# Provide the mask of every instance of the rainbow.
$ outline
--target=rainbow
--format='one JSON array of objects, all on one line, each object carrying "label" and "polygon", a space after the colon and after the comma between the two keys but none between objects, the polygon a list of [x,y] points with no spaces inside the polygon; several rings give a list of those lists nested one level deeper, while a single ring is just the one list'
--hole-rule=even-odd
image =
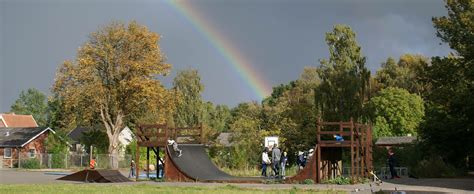
[{"label": "rainbow", "polygon": [[259,100],[263,99],[271,93],[271,86],[267,83],[262,75],[258,74],[257,70],[251,66],[251,64],[237,49],[232,46],[232,42],[228,40],[215,28],[213,26],[208,20],[200,14],[198,10],[194,9],[188,1],[172,0],[164,1],[173,8],[194,26],[212,45],[228,62],[240,77],[253,91],[256,96]]}]

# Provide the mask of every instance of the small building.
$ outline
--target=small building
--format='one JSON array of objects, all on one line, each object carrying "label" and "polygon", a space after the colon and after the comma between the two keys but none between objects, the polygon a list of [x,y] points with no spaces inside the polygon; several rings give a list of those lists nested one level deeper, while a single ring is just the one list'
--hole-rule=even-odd
[{"label": "small building", "polygon": [[48,137],[49,133],[55,133],[52,129],[48,128],[35,127],[31,128],[0,128],[0,168],[11,168],[17,165],[20,160],[26,159],[30,159],[35,158],[41,160],[40,154],[46,153],[45,140]]},{"label": "small building", "polygon": [[[84,134],[96,129],[94,129],[83,127],[77,127],[69,132],[67,135],[70,140],[69,145],[70,143],[71,147],[70,151],[73,152],[78,153],[82,153],[85,149],[83,145],[82,145],[80,141]],[[134,138],[133,133],[129,127],[125,127],[120,133],[118,139],[121,147],[119,152],[123,155],[125,152],[125,147],[129,145],[133,140]]]},{"label": "small building", "polygon": [[391,137],[379,137],[375,144],[376,146],[389,148],[391,147],[402,146],[414,143],[414,141],[418,138],[415,136],[395,136]]},{"label": "small building", "polygon": [[67,142],[71,145],[70,150],[72,152],[81,153],[84,151],[84,147],[81,145],[80,140],[82,138],[83,134],[88,132],[92,129],[88,128],[82,127],[76,127],[76,128],[70,131],[67,135],[68,139],[69,137],[69,142]]},{"label": "small building", "polygon": [[32,115],[18,115],[14,113],[8,114],[7,114],[3,113],[5,114],[0,114],[0,128],[21,128],[34,127],[38,127],[38,125]]}]

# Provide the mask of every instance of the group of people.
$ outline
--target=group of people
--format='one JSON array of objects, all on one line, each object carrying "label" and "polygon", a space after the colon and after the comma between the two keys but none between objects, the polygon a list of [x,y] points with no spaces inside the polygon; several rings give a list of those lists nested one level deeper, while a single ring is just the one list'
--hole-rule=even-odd
[{"label": "group of people", "polygon": [[262,171],[261,175],[264,177],[268,177],[267,174],[267,167],[271,165],[272,171],[273,172],[272,177],[277,178],[284,178],[288,159],[287,154],[287,152],[283,152],[283,155],[277,144],[274,144],[271,148],[271,160],[268,154],[270,151],[268,147],[265,147],[262,153]]}]

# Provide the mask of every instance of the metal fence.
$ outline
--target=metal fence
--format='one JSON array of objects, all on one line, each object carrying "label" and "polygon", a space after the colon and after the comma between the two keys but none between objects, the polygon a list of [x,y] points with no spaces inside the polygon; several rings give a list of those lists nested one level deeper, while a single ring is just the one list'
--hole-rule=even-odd
[{"label": "metal fence", "polygon": [[[91,156],[88,154],[46,154],[38,153],[34,154],[28,153],[21,153],[10,158],[0,157],[0,168],[15,168],[38,169],[63,169],[84,168],[89,167],[89,164]],[[93,157],[95,157],[96,163],[96,168],[103,169],[108,169],[112,168],[112,163],[117,163],[119,168],[129,168],[132,157],[131,155],[120,155],[117,157],[113,157],[108,154],[94,154]]]}]

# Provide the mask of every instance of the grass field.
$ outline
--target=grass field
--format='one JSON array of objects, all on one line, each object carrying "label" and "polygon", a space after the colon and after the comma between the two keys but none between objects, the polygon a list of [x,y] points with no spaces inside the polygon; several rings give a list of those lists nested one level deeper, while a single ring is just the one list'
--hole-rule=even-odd
[{"label": "grass field", "polygon": [[12,185],[0,185],[0,193],[68,193],[66,194],[84,193],[88,194],[95,193],[125,193],[129,194],[134,193],[201,193],[211,194],[236,193],[312,193],[339,193],[332,191],[326,191],[304,190],[295,188],[291,189],[269,190],[264,190],[245,188],[241,188],[236,186],[228,185],[220,187],[187,187],[181,186],[177,187],[142,184],[129,185],[87,184],[40,184]]},{"label": "grass field", "polygon": [[[229,174],[235,176],[252,176],[250,177],[257,176],[261,176],[261,169],[257,168],[252,168],[252,167],[240,169],[230,169],[225,167],[221,167],[220,169]],[[293,176],[297,174],[298,167],[297,166],[293,166],[286,169],[286,176],[289,177]],[[271,167],[270,166],[267,170],[267,175],[270,175],[272,170],[271,171]]]}]

